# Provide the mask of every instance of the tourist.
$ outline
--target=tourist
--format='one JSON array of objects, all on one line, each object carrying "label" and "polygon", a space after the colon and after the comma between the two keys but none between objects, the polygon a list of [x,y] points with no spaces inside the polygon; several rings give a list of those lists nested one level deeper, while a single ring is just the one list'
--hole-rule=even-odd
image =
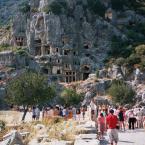
[{"label": "tourist", "polygon": [[129,129],[133,129],[134,131],[135,126],[134,128],[136,120],[133,110],[132,110],[128,113],[128,117]]},{"label": "tourist", "polygon": [[140,73],[140,69],[137,67],[136,66],[135,75],[134,81],[135,79],[135,81],[138,80],[139,77],[141,72]]},{"label": "tourist", "polygon": [[143,126],[143,113],[140,108],[139,109],[136,114],[137,115],[136,120],[137,118],[137,126],[138,128],[142,128]]},{"label": "tourist", "polygon": [[40,116],[40,108],[39,110],[38,105],[35,109],[36,116],[36,120],[39,120]]},{"label": "tourist", "polygon": [[62,106],[60,107],[59,116],[62,117],[63,117],[63,107]]},{"label": "tourist", "polygon": [[85,114],[86,110],[84,105],[81,110],[82,111],[83,121],[85,118]]},{"label": "tourist", "polygon": [[100,113],[100,114],[97,119],[98,127],[98,134],[97,138],[99,139],[103,139],[104,134],[105,130],[105,118],[103,114],[104,113]]},{"label": "tourist", "polygon": [[48,114],[49,116],[48,112],[49,114],[49,108],[47,107],[45,107],[43,111],[43,119],[45,122],[48,118]]},{"label": "tourist", "polygon": [[42,121],[44,119],[45,115],[45,107],[43,107],[42,110]]},{"label": "tourist", "polygon": [[51,106],[49,110],[49,113],[50,119],[54,117],[54,110],[52,106]]},{"label": "tourist", "polygon": [[69,109],[70,108],[66,107],[65,118],[67,120],[69,116]]},{"label": "tourist", "polygon": [[76,113],[78,122],[79,120],[80,122],[80,117],[81,113],[80,108],[77,108]]},{"label": "tourist", "polygon": [[67,116],[66,115],[66,108],[65,106],[62,110],[63,117]]},{"label": "tourist", "polygon": [[124,122],[125,118],[124,112],[122,107],[120,107],[120,109],[118,110],[120,110],[118,114],[119,124],[120,122],[120,127],[121,131],[123,128],[125,132],[125,126]]},{"label": "tourist", "polygon": [[36,110],[35,109],[37,108],[33,106],[32,111],[32,121],[36,120]]},{"label": "tourist", "polygon": [[118,130],[116,129],[118,124],[118,119],[116,115],[114,115],[114,110],[112,109],[108,112],[110,112],[106,119],[106,128],[108,129],[107,132],[111,145],[113,145],[114,142],[115,144],[116,145],[117,145],[118,141]]},{"label": "tourist", "polygon": [[72,109],[73,117],[73,119],[76,120],[76,108],[74,106]]},{"label": "tourist", "polygon": [[91,110],[91,120],[94,121],[95,121],[96,115],[95,110],[96,112],[96,107],[94,99],[92,99],[90,104]]}]

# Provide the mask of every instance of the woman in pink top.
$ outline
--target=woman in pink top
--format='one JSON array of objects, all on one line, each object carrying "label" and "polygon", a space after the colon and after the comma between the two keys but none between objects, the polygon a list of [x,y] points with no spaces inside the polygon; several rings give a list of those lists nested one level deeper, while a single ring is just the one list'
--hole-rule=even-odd
[{"label": "woman in pink top", "polygon": [[104,118],[103,113],[100,113],[100,115],[97,120],[98,124],[98,139],[102,139],[104,135],[105,129],[105,116]]}]

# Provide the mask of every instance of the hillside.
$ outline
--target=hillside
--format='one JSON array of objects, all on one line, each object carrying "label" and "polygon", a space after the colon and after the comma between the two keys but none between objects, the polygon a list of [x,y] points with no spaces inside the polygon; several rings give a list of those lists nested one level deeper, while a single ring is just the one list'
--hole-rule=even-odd
[{"label": "hillside", "polygon": [[0,25],[4,25],[8,23],[9,23],[9,22],[18,12],[19,5],[23,2],[27,1],[29,0],[0,0]]}]

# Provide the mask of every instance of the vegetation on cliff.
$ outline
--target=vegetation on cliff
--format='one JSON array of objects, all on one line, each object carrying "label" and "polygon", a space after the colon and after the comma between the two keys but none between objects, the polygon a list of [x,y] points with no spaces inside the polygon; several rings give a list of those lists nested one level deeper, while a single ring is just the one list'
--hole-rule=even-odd
[{"label": "vegetation on cliff", "polygon": [[134,99],[135,95],[135,91],[128,85],[124,82],[119,80],[114,80],[112,83],[111,87],[108,89],[108,93],[111,97],[112,100],[114,104],[118,103],[122,105],[130,103],[133,103],[135,98]]}]

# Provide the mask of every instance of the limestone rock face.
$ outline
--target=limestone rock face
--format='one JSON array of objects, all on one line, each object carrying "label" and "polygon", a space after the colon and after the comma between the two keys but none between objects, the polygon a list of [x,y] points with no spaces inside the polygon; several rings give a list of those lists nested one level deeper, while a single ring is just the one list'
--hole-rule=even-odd
[{"label": "limestone rock face", "polygon": [[[127,40],[126,36],[118,28],[114,26],[114,22],[117,23],[114,14],[115,12],[108,8],[110,2],[105,0],[102,3],[107,11],[104,13],[104,17],[99,15],[98,13],[94,13],[90,8],[90,5],[87,0],[34,0],[36,1],[30,0],[30,4],[31,10],[29,16],[25,17],[19,15],[19,17],[14,21],[13,28],[13,44],[20,46],[25,46],[26,42],[33,60],[31,64],[30,63],[31,68],[38,70],[50,76],[55,77],[59,80],[65,82],[71,82],[81,80],[86,80],[90,74],[95,72],[97,67],[99,69],[103,67],[104,63],[104,59],[106,58],[108,50],[110,50],[111,46],[111,36],[114,35],[119,36],[123,39]],[[111,20],[109,22],[105,16],[107,12]],[[26,30],[24,33],[20,32],[20,28]],[[130,12],[128,12],[131,18],[133,14]],[[37,67],[33,66],[35,63]]]},{"label": "limestone rock face", "polygon": [[[60,2],[56,0],[38,0],[34,1],[31,1],[31,8],[37,8],[39,12],[31,13],[30,19],[28,20],[29,26],[27,26],[27,40],[29,49],[31,54],[35,59],[37,55],[37,63],[40,65],[41,71],[53,76],[56,76],[60,81],[69,82],[76,81],[82,79],[87,79],[90,73],[95,71],[96,67],[100,67],[99,64],[103,65],[103,61],[109,48],[109,43],[103,46],[101,36],[103,32],[104,36],[104,39],[108,39],[108,35],[110,31],[107,23],[105,24],[100,18],[95,15],[91,13],[88,7],[88,0],[82,0],[80,1],[76,0],[64,0]],[[59,13],[56,13],[55,7],[52,8],[52,6],[56,1],[61,8]],[[42,56],[46,60],[42,62],[42,59],[38,59],[38,56]],[[100,27],[104,27],[101,31],[100,32]],[[96,20],[100,19],[100,23]],[[46,9],[51,9],[47,12]],[[105,28],[104,25],[108,26]]]}]

